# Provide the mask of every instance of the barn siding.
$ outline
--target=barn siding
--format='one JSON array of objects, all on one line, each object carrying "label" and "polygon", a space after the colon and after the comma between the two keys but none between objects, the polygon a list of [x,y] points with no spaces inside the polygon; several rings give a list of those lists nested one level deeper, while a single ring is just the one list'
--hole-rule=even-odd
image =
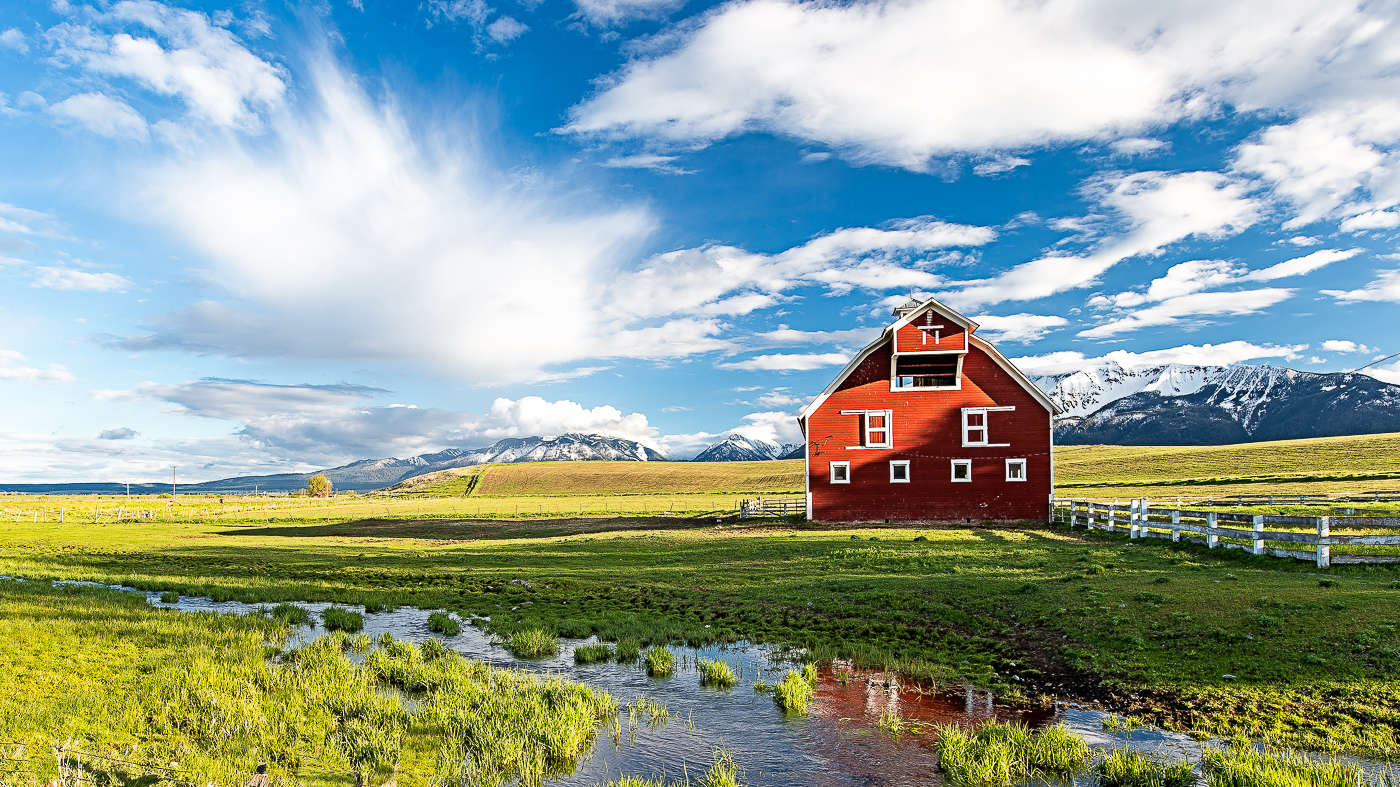
[{"label": "barn siding", "polygon": [[903,353],[938,352],[959,352],[967,348],[965,328],[948,318],[939,316],[935,311],[932,323],[945,325],[936,342],[933,335],[929,332],[927,344],[923,340],[924,332],[915,326],[925,323],[925,318],[921,315],[912,323],[901,328],[896,334],[896,352]]},{"label": "barn siding", "polygon": [[[819,521],[1014,520],[1047,518],[1052,487],[1051,436],[1046,408],[975,345],[964,360],[962,390],[890,392],[891,341],[870,354],[808,418],[807,428],[812,518]],[[893,410],[893,447],[889,449],[849,448],[860,444],[860,417],[840,414],[842,410]],[[990,442],[1011,444],[1007,447],[961,447],[961,407],[1016,406],[1016,411],[989,413]],[[911,483],[890,484],[888,462],[896,459],[911,461]],[[1027,459],[1027,482],[1005,481],[1005,458]],[[951,459],[972,459],[973,479],[970,484],[951,481]],[[832,485],[828,479],[831,461],[851,462],[851,484]]]}]

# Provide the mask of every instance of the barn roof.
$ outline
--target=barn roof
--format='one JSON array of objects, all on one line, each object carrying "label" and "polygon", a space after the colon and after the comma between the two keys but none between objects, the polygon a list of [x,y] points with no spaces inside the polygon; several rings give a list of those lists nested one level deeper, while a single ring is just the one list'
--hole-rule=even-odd
[{"label": "barn roof", "polygon": [[930,308],[936,308],[947,317],[961,324],[967,331],[970,345],[974,345],[985,352],[995,363],[1052,414],[1059,414],[1062,410],[1018,368],[989,342],[973,333],[978,326],[970,319],[933,298],[929,298],[918,308],[885,328],[878,337],[855,355],[852,359],[815,399],[804,408],[798,416],[799,422],[803,422],[814,413],[848,376],[856,370],[864,360],[885,343],[891,341],[895,333]]}]

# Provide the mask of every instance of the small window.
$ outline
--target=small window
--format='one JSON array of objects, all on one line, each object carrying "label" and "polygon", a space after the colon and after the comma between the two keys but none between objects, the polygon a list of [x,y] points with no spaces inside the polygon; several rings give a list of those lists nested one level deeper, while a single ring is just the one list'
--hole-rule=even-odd
[{"label": "small window", "polygon": [[895,362],[895,388],[952,388],[958,386],[958,355],[938,355],[928,356],[917,355],[913,356],[897,356]]},{"label": "small window", "polygon": [[867,447],[878,448],[891,448],[890,429],[890,411],[872,411],[864,414],[865,430],[863,445]]},{"label": "small window", "polygon": [[890,483],[910,483],[910,462],[907,460],[890,461]]},{"label": "small window", "polygon": [[971,459],[954,459],[951,463],[952,473],[951,480],[954,482],[972,482]]},{"label": "small window", "polygon": [[987,413],[985,409],[969,409],[962,410],[963,426],[963,446],[978,446],[987,445],[988,441],[987,418]]},{"label": "small window", "polygon": [[1005,464],[1006,468],[1006,481],[1010,482],[1015,481],[1026,481],[1026,460],[1022,458],[1016,459],[1007,459]]},{"label": "small window", "polygon": [[850,462],[832,462],[830,465],[830,482],[834,484],[841,484],[850,483]]}]

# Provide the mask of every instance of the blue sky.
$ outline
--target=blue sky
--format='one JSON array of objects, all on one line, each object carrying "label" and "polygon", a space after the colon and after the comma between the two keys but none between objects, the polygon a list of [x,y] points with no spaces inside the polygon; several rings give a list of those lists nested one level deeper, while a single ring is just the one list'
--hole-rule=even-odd
[{"label": "blue sky", "polygon": [[[159,480],[176,464],[187,479],[297,470],[573,430],[632,437],[683,459],[733,431],[786,443],[798,439],[792,416],[882,324],[911,289],[962,309],[1032,375],[1117,364],[1268,362],[1316,372],[1352,369],[1399,350],[1400,16],[1395,3],[1263,2],[1148,4],[1117,2],[682,2],[671,0],[445,0],[309,4],[58,1],[0,7],[0,442],[0,474],[12,481]],[[1388,360],[1370,371],[1400,383],[1400,364]]]}]

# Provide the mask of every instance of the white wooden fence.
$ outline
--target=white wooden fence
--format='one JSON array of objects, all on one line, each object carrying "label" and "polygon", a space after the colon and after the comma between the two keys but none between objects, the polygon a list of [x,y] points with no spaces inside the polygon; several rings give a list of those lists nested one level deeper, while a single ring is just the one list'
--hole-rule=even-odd
[{"label": "white wooden fence", "polygon": [[743,518],[768,516],[773,517],[802,513],[806,512],[806,497],[760,497],[753,500],[743,499],[739,505],[739,516]]},{"label": "white wooden fence", "polygon": [[[1400,546],[1400,517],[1311,517],[1263,515],[1153,507],[1148,499],[1132,499],[1125,505],[1099,501],[1056,499],[1052,511],[1052,521],[1071,526],[1128,533],[1131,538],[1162,538],[1181,543],[1183,537],[1211,547],[1246,549],[1254,554],[1298,559],[1316,563],[1318,568],[1328,568],[1334,564],[1361,563],[1400,563],[1400,555],[1367,553],[1359,550],[1333,555],[1331,546]],[[1391,529],[1394,535],[1333,533],[1333,530]],[[1266,542],[1284,543],[1308,548],[1267,547]]]}]

